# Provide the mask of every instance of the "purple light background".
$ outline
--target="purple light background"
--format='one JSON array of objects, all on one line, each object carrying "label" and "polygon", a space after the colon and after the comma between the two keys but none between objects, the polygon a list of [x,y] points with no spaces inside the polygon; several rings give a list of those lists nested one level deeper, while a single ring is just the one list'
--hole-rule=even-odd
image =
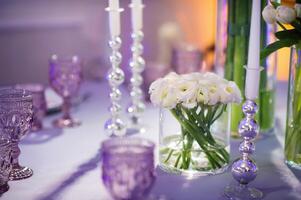
[{"label": "purple light background", "polygon": [[[77,54],[86,61],[84,69],[86,77],[91,77],[91,74],[104,74],[109,66],[109,58],[110,50],[106,42],[110,39],[108,23],[108,13],[104,11],[108,4],[108,0],[28,0],[24,1],[20,0],[0,0],[0,85],[6,85],[31,82],[48,83],[48,59],[52,53],[69,56],[73,54]],[[147,62],[156,60],[158,52],[158,40],[157,38],[159,26],[166,22],[176,21],[176,13],[178,8],[174,6],[179,0],[143,0],[147,7],[144,11],[144,31],[145,35],[144,44],[144,56]],[[125,12],[121,14],[123,46],[121,50],[123,55],[123,61],[122,66],[125,70],[129,78],[128,63],[131,53],[129,49],[132,41],[130,37],[131,29],[130,9],[128,6],[131,0],[121,0],[121,7],[125,8]]]}]

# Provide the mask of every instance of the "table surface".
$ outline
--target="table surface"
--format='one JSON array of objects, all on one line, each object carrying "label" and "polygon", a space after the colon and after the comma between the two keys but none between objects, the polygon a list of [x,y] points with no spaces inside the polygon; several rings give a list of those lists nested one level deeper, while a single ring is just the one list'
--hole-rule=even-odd
[{"label": "table surface", "polygon": [[[103,124],[109,116],[108,110],[109,102],[108,94],[110,89],[105,82],[85,82],[81,89],[81,95],[87,94],[91,97],[72,109],[72,115],[82,121],[82,125],[78,128],[66,129],[56,129],[51,126],[51,122],[61,116],[58,114],[49,116],[44,119],[45,130],[38,133],[32,133],[22,140],[20,163],[30,167],[34,170],[34,174],[30,179],[9,182],[10,190],[1,197],[5,200],[51,200],[55,199],[70,200],[110,200],[110,197],[101,181],[100,143],[107,137],[103,129]],[[286,84],[279,84],[280,90],[277,100],[277,114],[280,118],[277,128],[276,134],[261,139],[256,142],[256,152],[254,156],[260,169],[255,181],[249,184],[264,191],[264,200],[287,200],[301,199],[301,171],[290,169],[283,163],[283,125],[286,111],[285,106],[285,90]],[[225,187],[234,182],[229,172],[220,175],[199,177],[195,179],[189,180],[184,177],[166,173],[157,168],[157,178],[151,194],[155,199],[166,200],[197,200],[201,199],[208,200],[224,199],[222,194]],[[139,136],[158,142],[158,109],[148,105],[143,119],[146,125],[147,131]],[[239,140],[231,140],[231,152],[232,160],[238,157],[238,148]],[[123,90],[124,98],[122,103],[124,107],[129,103],[129,95]]]}]

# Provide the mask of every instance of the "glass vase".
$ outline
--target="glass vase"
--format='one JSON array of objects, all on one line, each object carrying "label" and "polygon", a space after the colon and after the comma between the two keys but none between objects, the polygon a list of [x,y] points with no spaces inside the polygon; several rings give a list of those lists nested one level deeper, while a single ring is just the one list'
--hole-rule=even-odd
[{"label": "glass vase", "polygon": [[[219,74],[223,74],[226,79],[234,81],[239,87],[243,94],[244,93],[245,83],[245,71],[244,67],[247,63],[248,49],[251,9],[251,0],[242,1],[228,0],[217,0],[217,25],[215,51],[215,71]],[[265,69],[261,72],[260,85],[260,93],[257,102],[259,106],[259,111],[257,115],[257,120],[260,125],[260,133],[272,133],[275,123],[275,85],[277,65],[277,54],[273,53],[268,59],[262,61],[261,66]],[[261,48],[266,46],[275,40],[274,34],[276,26],[266,24],[262,18],[261,25]],[[242,105],[236,104],[238,105],[232,105],[231,122],[231,137],[239,137],[237,130],[238,125],[243,116],[241,108]],[[261,0],[262,10],[267,4],[269,0]]]},{"label": "glass vase", "polygon": [[230,132],[230,106],[223,105],[219,104],[214,106],[203,105],[192,109],[178,108],[170,110],[162,108],[160,109],[159,124],[159,130],[160,134],[159,139],[160,148],[159,157],[160,167],[165,171],[178,174],[185,175],[189,177],[218,174],[223,172],[227,169],[229,162],[229,156],[230,148],[229,144]]},{"label": "glass vase", "polygon": [[285,151],[286,163],[295,168],[301,169],[301,48],[291,47],[290,65],[289,86],[288,90],[287,113],[286,131],[285,142]]}]

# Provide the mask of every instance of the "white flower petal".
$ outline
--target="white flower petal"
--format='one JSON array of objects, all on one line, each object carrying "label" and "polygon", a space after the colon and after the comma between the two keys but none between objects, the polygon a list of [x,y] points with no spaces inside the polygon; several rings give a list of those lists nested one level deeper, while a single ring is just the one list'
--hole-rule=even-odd
[{"label": "white flower petal", "polygon": [[262,14],[262,15],[266,23],[271,24],[277,23],[276,22],[276,13],[277,13],[275,8],[271,5],[268,5],[263,9]]},{"label": "white flower petal", "polygon": [[296,11],[292,8],[286,6],[280,5],[282,6],[278,6],[276,10],[276,18],[278,22],[279,20],[279,22],[284,24],[288,24],[295,20],[296,16]]}]

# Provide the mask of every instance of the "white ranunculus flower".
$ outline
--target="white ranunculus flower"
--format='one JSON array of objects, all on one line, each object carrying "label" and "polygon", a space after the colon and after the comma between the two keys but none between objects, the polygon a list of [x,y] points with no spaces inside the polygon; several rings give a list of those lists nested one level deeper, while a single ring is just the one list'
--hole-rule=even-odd
[{"label": "white ranunculus flower", "polygon": [[161,78],[152,83],[150,87],[149,94],[150,92],[150,98],[152,103],[157,106],[161,106],[170,109],[174,108],[178,102],[176,91],[169,82],[168,80]]},{"label": "white ranunculus flower", "polygon": [[176,93],[177,93],[179,102],[182,103],[183,106],[187,108],[192,108],[196,106],[197,105],[196,96],[198,88],[198,82],[184,79],[181,79],[175,83]]},{"label": "white ranunculus flower", "polygon": [[227,104],[230,103],[240,103],[242,100],[241,93],[238,87],[234,82],[230,81],[229,80],[228,84],[222,85],[221,88],[221,100],[220,98],[221,103]]},{"label": "white ranunculus flower", "polygon": [[210,72],[206,72],[204,75],[204,81],[207,81],[209,85],[210,84],[215,84],[217,85],[222,84],[226,84],[227,82],[227,80],[214,73]]},{"label": "white ranunculus flower", "polygon": [[276,10],[276,18],[278,22],[279,20],[279,22],[284,24],[288,24],[295,20],[296,16],[296,11],[292,8],[286,6],[280,5],[282,6],[278,6]]},{"label": "white ranunculus flower", "polygon": [[173,109],[178,103],[189,109],[196,107],[198,103],[201,103],[209,105],[214,105],[218,103],[226,104],[235,102],[236,103],[241,103],[241,94],[239,89],[235,83],[227,80],[213,73],[208,72],[204,74],[198,73],[194,73],[182,75],[179,75],[173,72],[166,76],[155,81],[151,85],[149,91],[151,100],[154,105],[163,107],[169,109]]},{"label": "white ranunculus flower", "polygon": [[301,18],[301,4],[295,4],[296,17],[297,16],[299,18]]},{"label": "white ranunculus flower", "polygon": [[264,9],[263,8],[262,15],[266,23],[271,24],[276,23],[276,13],[277,13],[275,8],[271,5],[267,5]]},{"label": "white ranunculus flower", "polygon": [[176,81],[181,78],[181,76],[174,72],[171,72],[169,73],[163,78],[169,81]]},{"label": "white ranunculus flower", "polygon": [[208,104],[209,98],[209,93],[207,87],[207,85],[202,82],[199,85],[197,96],[196,96],[198,104],[199,103]]},{"label": "white ranunculus flower", "polygon": [[217,104],[220,100],[220,89],[218,84],[214,84],[212,83],[208,85],[208,94],[209,98],[208,101],[208,105],[213,105]]},{"label": "white ranunculus flower", "polygon": [[198,72],[193,72],[195,73],[186,74],[182,75],[182,79],[183,78],[187,80],[194,81],[199,81],[203,79],[203,74]]}]

